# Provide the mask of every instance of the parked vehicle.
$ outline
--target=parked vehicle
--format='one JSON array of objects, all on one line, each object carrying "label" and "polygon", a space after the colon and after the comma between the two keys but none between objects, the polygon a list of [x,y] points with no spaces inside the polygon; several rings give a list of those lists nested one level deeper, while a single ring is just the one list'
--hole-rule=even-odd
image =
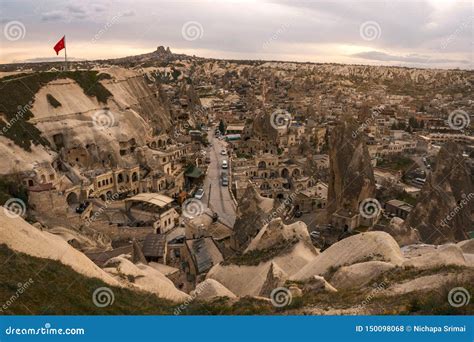
[{"label": "parked vehicle", "polygon": [[84,202],[82,203],[75,209],[76,213],[81,214],[83,213],[90,203],[91,202]]},{"label": "parked vehicle", "polygon": [[227,151],[224,149],[221,150],[221,155],[227,155]]},{"label": "parked vehicle", "polygon": [[196,192],[194,196],[194,198],[201,200],[202,199],[204,194],[204,190],[201,188],[199,188]]},{"label": "parked vehicle", "polygon": [[222,173],[221,174],[221,185],[224,186],[228,186],[228,177],[226,173],[224,172]]},{"label": "parked vehicle", "polygon": [[227,160],[223,160],[222,163],[222,169],[227,169],[228,168],[228,164]]}]

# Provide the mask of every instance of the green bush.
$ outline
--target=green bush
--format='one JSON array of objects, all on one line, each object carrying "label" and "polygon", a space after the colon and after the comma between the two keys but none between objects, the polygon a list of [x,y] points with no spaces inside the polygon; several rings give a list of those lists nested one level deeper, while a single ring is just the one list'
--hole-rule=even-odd
[{"label": "green bush", "polygon": [[46,95],[46,96],[49,104],[53,106],[55,108],[57,108],[61,106],[61,104],[56,98],[55,99],[53,95],[49,94]]}]

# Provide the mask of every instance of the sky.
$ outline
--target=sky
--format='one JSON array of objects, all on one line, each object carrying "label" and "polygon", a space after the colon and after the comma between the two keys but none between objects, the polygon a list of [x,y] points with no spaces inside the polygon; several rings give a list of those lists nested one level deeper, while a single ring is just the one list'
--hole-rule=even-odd
[{"label": "sky", "polygon": [[84,0],[80,1],[52,0],[0,0],[0,64],[57,57],[52,47],[65,34],[68,58],[87,59],[115,58],[151,52],[161,45],[170,47],[171,51],[204,57],[231,59],[254,59],[311,62],[408,66],[412,67],[473,69],[474,2],[451,0],[411,0],[373,1],[340,0],[330,1],[308,0],[299,1],[227,0],[174,0]]}]

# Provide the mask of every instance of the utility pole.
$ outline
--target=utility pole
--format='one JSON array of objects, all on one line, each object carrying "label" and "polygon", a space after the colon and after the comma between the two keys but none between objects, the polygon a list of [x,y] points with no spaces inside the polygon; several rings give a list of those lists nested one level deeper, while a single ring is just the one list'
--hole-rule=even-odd
[{"label": "utility pole", "polygon": [[211,191],[211,189],[212,183],[210,183],[209,186],[208,197],[207,206],[209,209],[210,205]]}]

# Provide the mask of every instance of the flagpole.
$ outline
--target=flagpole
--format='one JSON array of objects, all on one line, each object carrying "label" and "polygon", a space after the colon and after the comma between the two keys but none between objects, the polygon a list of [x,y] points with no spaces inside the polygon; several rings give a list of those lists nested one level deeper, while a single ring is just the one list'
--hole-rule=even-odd
[{"label": "flagpole", "polygon": [[67,69],[67,58],[66,43],[66,39],[64,35],[64,42],[65,58],[65,69],[67,72],[68,67]]}]

